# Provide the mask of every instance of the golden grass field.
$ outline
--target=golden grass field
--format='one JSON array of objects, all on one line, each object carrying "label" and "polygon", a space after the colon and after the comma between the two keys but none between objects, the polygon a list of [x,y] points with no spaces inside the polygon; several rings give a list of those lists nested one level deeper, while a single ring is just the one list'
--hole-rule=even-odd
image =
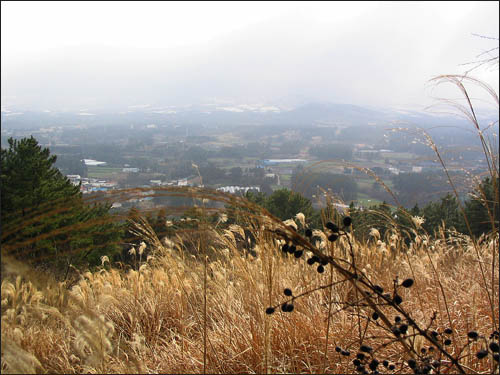
[{"label": "golden grass field", "polygon": [[[76,373],[357,373],[352,361],[361,344],[372,346],[381,373],[409,373],[407,359],[431,357],[442,361],[442,368],[458,371],[437,349],[438,344],[458,359],[466,373],[493,373],[498,367],[491,354],[479,361],[475,352],[488,346],[490,334],[498,328],[498,236],[484,237],[476,248],[467,236],[432,239],[421,233],[410,246],[405,246],[397,230],[380,241],[375,230],[369,243],[352,242],[353,252],[361,280],[380,285],[391,293],[396,279],[414,278],[415,284],[410,288],[397,288],[404,301],[400,305],[420,327],[441,333],[435,345],[410,328],[404,341],[411,351],[405,351],[402,345],[384,325],[370,318],[374,309],[363,305],[361,291],[368,289],[354,280],[349,281],[330,263],[321,275],[302,258],[282,255],[279,240],[265,231],[255,230],[257,258],[238,250],[236,238],[241,228],[233,225],[229,231],[206,227],[196,255],[188,255],[182,251],[180,239],[148,240],[156,246],[151,255],[134,270],[122,271],[110,268],[104,257],[102,270],[84,273],[73,287],[30,272],[15,279],[2,281],[2,372]],[[284,288],[290,288],[295,295],[334,282],[339,283],[296,299],[294,312],[283,312],[278,308],[272,316],[265,313],[266,307],[285,302]],[[323,241],[324,253],[331,255],[339,265],[343,258],[353,265],[346,235],[335,242]],[[381,314],[392,322],[398,313],[393,306],[377,306]],[[474,330],[485,338],[474,341],[467,338],[467,333]],[[202,246],[210,247],[210,256],[205,267]],[[383,368],[383,359],[395,364],[393,372]],[[337,346],[352,353],[346,357],[335,350]],[[441,338],[449,337],[453,343],[445,347]],[[446,327],[454,330],[450,336],[444,333]]]}]

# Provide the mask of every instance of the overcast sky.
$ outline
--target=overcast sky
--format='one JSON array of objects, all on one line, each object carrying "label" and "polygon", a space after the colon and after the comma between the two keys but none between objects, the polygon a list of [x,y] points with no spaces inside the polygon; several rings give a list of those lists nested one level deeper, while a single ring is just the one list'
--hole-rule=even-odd
[{"label": "overcast sky", "polygon": [[[372,106],[421,108],[433,103],[432,96],[458,97],[455,91],[432,91],[427,81],[438,74],[463,73],[469,66],[460,65],[477,59],[478,55],[498,46],[499,2],[290,2],[214,2],[1,2],[1,91],[3,108],[14,105],[29,109],[69,110],[119,108],[135,105],[168,106],[215,103],[293,106],[312,101],[327,101]],[[484,80],[498,90],[498,65],[475,70],[472,75]],[[493,40],[479,37],[474,34],[497,38]]]}]

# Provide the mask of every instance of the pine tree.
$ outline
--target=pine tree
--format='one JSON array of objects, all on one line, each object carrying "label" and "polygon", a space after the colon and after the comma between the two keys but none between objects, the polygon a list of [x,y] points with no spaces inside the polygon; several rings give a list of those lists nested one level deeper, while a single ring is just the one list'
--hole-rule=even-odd
[{"label": "pine tree", "polygon": [[39,145],[34,137],[18,140],[8,139],[9,149],[1,149],[1,180],[2,238],[2,254],[12,255],[37,265],[98,264],[101,255],[110,255],[117,250],[121,235],[121,229],[109,214],[110,204],[97,204],[89,205],[84,202],[79,186],[73,185],[54,165],[57,156],[50,154],[50,150]]}]

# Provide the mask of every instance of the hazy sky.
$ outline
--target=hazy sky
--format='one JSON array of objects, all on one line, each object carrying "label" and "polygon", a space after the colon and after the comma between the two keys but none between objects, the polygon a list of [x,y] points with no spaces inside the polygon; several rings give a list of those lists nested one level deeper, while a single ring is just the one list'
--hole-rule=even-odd
[{"label": "hazy sky", "polygon": [[[457,96],[455,91],[432,91],[426,82],[438,74],[463,73],[468,67],[459,65],[476,60],[478,55],[497,46],[499,41],[478,37],[471,34],[499,38],[499,2],[245,2],[17,2],[1,1],[1,75],[2,107],[14,105],[35,109],[68,109],[123,108],[134,105],[170,106],[211,103],[253,104],[291,106],[315,100],[374,106],[409,106],[417,108],[433,103],[432,95]],[[475,70],[472,75],[484,80],[498,90],[498,66]]]}]

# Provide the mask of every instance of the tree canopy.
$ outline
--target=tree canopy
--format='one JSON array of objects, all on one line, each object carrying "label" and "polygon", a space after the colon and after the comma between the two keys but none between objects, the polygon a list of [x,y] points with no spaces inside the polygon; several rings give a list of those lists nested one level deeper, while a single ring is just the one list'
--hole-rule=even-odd
[{"label": "tree canopy", "polygon": [[88,204],[84,201],[79,187],[72,184],[54,165],[57,159],[55,155],[50,155],[49,148],[42,148],[34,137],[17,140],[10,138],[8,142],[9,148],[1,150],[1,192],[2,226],[2,255],[11,255],[38,265],[86,264],[90,265],[98,263],[101,255],[111,255],[118,250],[118,243],[121,237],[121,229],[109,214],[110,204]]}]

